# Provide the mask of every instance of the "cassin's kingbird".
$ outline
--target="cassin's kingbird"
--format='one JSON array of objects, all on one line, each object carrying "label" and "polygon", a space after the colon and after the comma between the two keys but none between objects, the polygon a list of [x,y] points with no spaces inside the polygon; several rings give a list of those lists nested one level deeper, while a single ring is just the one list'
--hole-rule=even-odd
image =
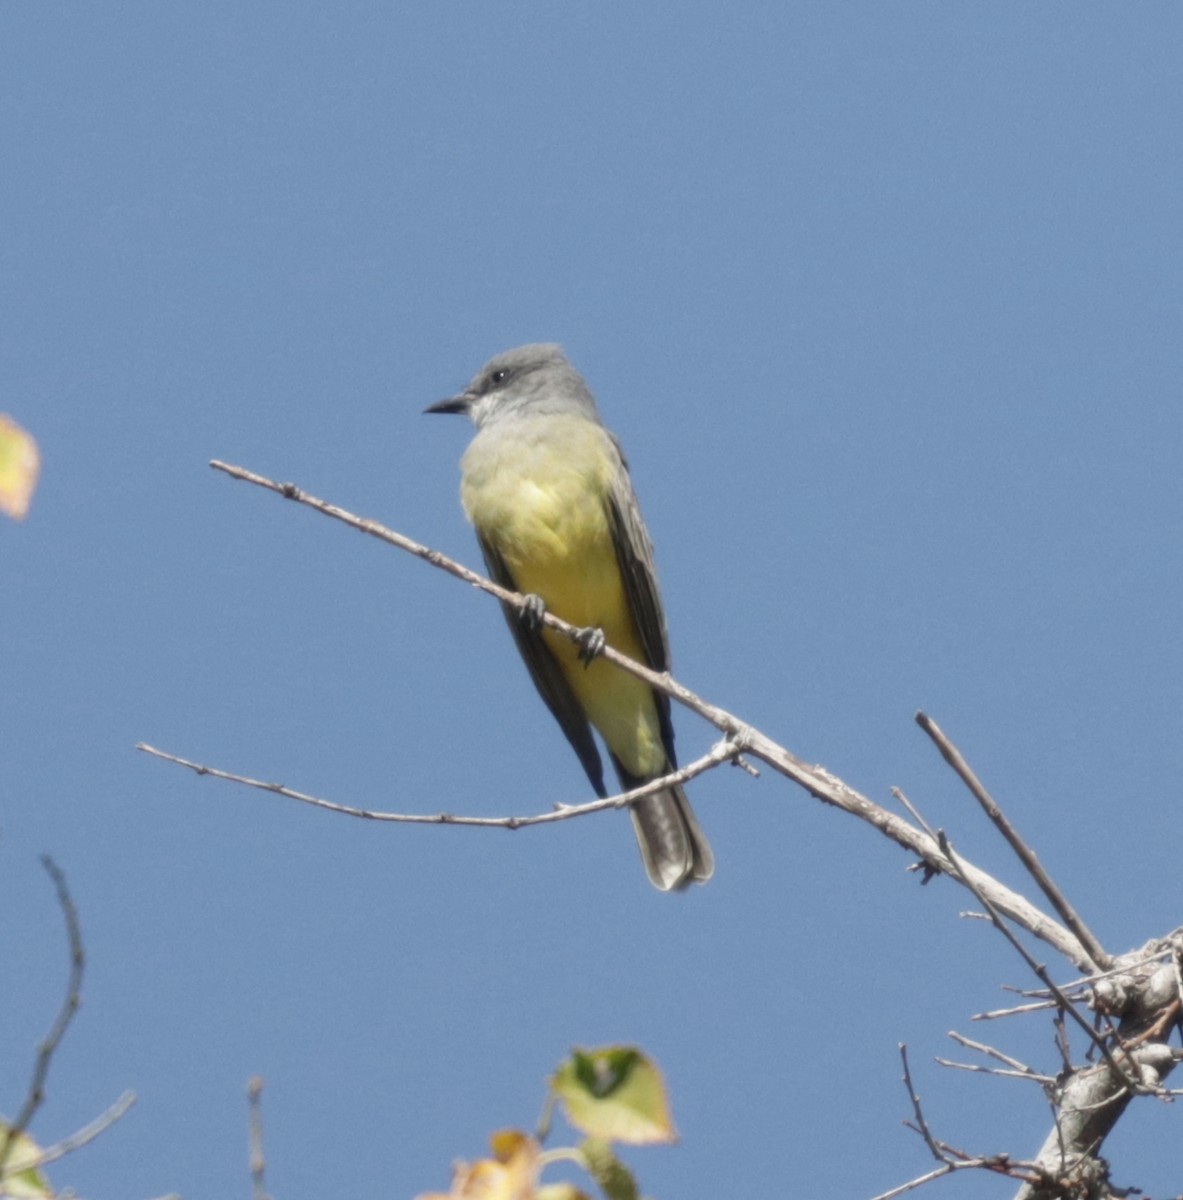
[{"label": "cassin's kingbird", "polygon": [[[512,349],[492,359],[460,394],[428,407],[427,412],[468,414],[478,430],[461,461],[463,507],[478,536],[490,575],[503,587],[540,598],[547,609],[575,626],[601,629],[608,645],[660,672],[669,664],[666,626],[657,585],[652,550],[620,447],[600,421],[592,393],[557,345],[539,344]],[[601,733],[622,787],[629,790],[676,768],[669,698],[599,657],[590,658],[568,639],[507,607],[506,618],[536,687],[574,749],[599,797],[606,796],[601,759],[588,723]],[[629,808],[648,876],[657,889],[668,890],[711,878],[714,859],[681,787],[675,785]]]}]

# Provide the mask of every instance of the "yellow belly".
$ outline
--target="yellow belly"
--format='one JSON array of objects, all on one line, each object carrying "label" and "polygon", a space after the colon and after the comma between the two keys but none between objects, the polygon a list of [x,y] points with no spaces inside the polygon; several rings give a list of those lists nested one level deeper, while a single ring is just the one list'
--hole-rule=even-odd
[{"label": "yellow belly", "polygon": [[[475,439],[463,461],[462,501],[472,523],[503,558],[521,592],[538,594],[552,613],[577,626],[602,628],[609,646],[643,662],[645,657],[621,578],[608,521],[606,497],[613,473],[621,468],[614,448],[600,427],[580,417],[533,417],[528,437]],[[557,658],[578,701],[611,750],[630,772],[642,776],[663,772],[666,762],[654,698],[648,686],[600,659],[584,666],[573,643],[546,629],[542,637]]]}]

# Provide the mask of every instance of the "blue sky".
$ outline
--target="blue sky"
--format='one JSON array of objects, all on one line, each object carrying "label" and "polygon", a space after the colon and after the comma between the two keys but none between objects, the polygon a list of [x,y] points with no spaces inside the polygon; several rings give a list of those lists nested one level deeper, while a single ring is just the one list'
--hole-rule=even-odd
[{"label": "blue sky", "polygon": [[[456,494],[463,422],[420,416],[496,351],[531,340],[563,342],[625,446],[657,550],[678,677],[882,802],[896,784],[978,864],[1022,885],[1018,870],[911,719],[923,707],[951,734],[1109,949],[1120,952],[1179,925],[1180,613],[1183,10],[1172,4],[378,4],[61,4],[0,5],[0,404],[40,439],[44,477],[27,523],[0,523],[1,957],[7,966],[0,1048],[0,1110],[14,1112],[65,977],[64,936],[37,854],[52,852],[74,888],[90,960],[84,1007],[58,1059],[35,1131],[44,1143],[66,1135],[130,1087],[140,1102],[116,1130],[51,1175],[89,1199],[246,1194],[246,1079],[263,1074],[270,1189],[285,1200],[340,1192],[407,1196],[445,1186],[452,1158],[478,1155],[490,1129],[535,1121],[547,1074],[571,1046],[630,1041],[648,1048],[666,1072],[681,1144],[631,1154],[647,1194],[668,1200],[774,1193],[867,1197],[928,1168],[899,1080],[896,1043],[905,1040],[937,1134],[972,1151],[1033,1152],[1048,1120],[1033,1089],[939,1070],[930,1059],[1026,969],[945,880],[921,890],[897,849],[777,779],[721,770],[691,789],[719,862],[711,885],[674,897],[649,889],[621,814],[519,833],[372,826],[196,777],[135,753],[137,741],[348,803],[400,811],[528,812],[589,798],[579,765],[532,691],[493,603],[411,559],[208,469],[215,456],[288,481],[476,564]],[[1118,1180],[1159,1194],[1181,1188],[1178,1113],[1144,1100],[1108,1146]],[[987,1031],[1018,1057],[1055,1069],[1049,1027],[1036,1021]],[[705,751],[713,731],[678,713],[682,758]],[[964,1178],[941,1185],[951,1197],[1004,1195],[997,1180]]]}]

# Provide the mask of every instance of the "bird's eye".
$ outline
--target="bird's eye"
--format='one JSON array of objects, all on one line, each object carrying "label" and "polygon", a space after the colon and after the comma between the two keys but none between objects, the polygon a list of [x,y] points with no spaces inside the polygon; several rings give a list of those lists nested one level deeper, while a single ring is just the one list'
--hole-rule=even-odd
[{"label": "bird's eye", "polygon": [[495,386],[499,385],[507,380],[509,373],[507,369],[499,369],[492,372],[490,376],[490,382]]}]

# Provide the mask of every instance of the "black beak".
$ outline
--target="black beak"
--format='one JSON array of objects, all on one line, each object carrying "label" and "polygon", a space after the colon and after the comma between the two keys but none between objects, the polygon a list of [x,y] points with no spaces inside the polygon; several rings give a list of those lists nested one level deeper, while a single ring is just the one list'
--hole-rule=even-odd
[{"label": "black beak", "polygon": [[469,393],[462,393],[437,402],[429,406],[424,410],[425,414],[443,413],[460,414],[465,414],[469,411],[473,398]]}]

